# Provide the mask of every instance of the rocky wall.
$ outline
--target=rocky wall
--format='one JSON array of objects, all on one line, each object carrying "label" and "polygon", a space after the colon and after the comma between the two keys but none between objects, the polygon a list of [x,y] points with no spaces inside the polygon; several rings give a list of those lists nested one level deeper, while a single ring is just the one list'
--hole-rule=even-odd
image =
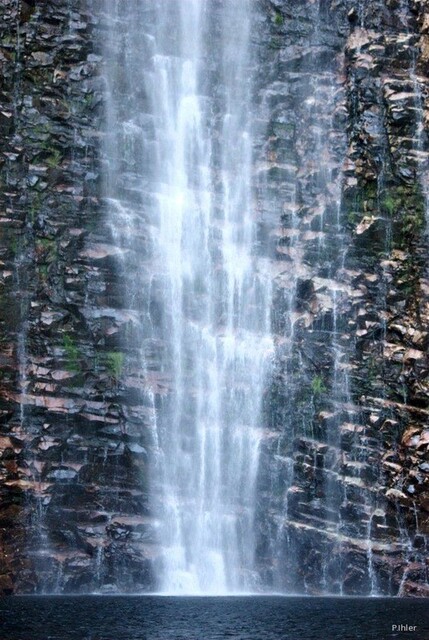
[{"label": "rocky wall", "polygon": [[273,202],[284,202],[281,223],[276,232],[276,287],[273,318],[278,354],[266,411],[269,425],[262,468],[272,470],[261,478],[260,535],[259,556],[266,581],[291,592],[427,595],[427,506],[428,328],[427,237],[427,97],[425,3],[388,2],[360,3],[342,1],[329,3],[267,3],[271,19],[266,31],[278,53],[266,59],[265,76],[272,79],[264,97],[274,105],[269,112],[270,135],[266,154],[271,162],[270,172],[282,169],[282,180],[272,180]]},{"label": "rocky wall", "polygon": [[[259,242],[271,259],[274,283],[273,322],[278,355],[265,399],[265,436],[261,459],[258,528],[258,562],[262,583],[293,591],[427,595],[427,541],[429,513],[427,399],[428,298],[426,197],[428,102],[427,64],[429,31],[427,2],[334,0],[330,2],[262,0],[255,35],[260,52],[257,103],[259,127],[255,189],[258,196]],[[148,483],[152,421],[129,336],[137,323],[132,311],[124,308],[117,248],[105,221],[101,177],[103,159],[100,155],[103,110],[102,3],[77,0],[23,2],[4,0],[0,9],[0,270],[0,591],[9,593],[150,589],[154,584],[152,559],[157,557],[155,526],[150,510]],[[155,350],[149,357],[156,401],[166,393]]]},{"label": "rocky wall", "polygon": [[48,3],[18,3],[12,0],[2,3],[0,44],[1,84],[1,302],[1,484],[0,529],[2,548],[0,586],[4,592],[38,592],[91,590],[104,583],[126,591],[151,584],[147,559],[151,536],[145,481],[147,458],[144,440],[145,407],[141,406],[137,381],[130,375],[126,384],[123,373],[125,354],[121,351],[118,336],[130,322],[130,314],[120,305],[121,293],[113,265],[117,250],[112,244],[110,231],[104,224],[101,198],[99,153],[103,86],[102,59],[97,48],[102,41],[98,3],[58,0]]}]

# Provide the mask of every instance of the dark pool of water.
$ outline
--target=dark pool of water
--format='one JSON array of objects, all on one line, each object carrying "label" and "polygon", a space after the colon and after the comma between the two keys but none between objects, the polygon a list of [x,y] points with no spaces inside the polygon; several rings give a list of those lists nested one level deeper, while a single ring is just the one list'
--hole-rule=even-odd
[{"label": "dark pool of water", "polygon": [[[181,598],[147,596],[125,597],[98,596],[74,597],[13,597],[0,599],[0,640],[216,640],[220,639],[261,640],[429,640],[429,600],[367,598],[236,597],[198,598],[185,597]],[[409,625],[409,631],[400,631],[400,625]]]}]

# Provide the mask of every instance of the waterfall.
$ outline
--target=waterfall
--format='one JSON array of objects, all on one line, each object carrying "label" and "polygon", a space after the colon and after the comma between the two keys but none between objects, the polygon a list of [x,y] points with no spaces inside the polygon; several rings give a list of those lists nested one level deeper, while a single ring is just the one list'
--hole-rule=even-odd
[{"label": "waterfall", "polygon": [[254,524],[264,382],[272,349],[270,330],[271,281],[257,253],[252,154],[255,125],[252,121],[252,76],[254,65],[251,55],[252,0],[167,0],[136,0],[125,3],[113,1],[108,3],[109,36],[106,51],[107,98],[105,154],[109,162],[105,190],[109,205],[110,223],[123,251],[121,263],[128,271],[128,304],[138,311],[142,344],[142,383],[150,396],[151,374],[144,359],[144,341],[157,341],[166,393],[153,396],[156,415],[150,487],[161,551],[156,567],[159,591],[174,594],[221,594],[257,590]]}]

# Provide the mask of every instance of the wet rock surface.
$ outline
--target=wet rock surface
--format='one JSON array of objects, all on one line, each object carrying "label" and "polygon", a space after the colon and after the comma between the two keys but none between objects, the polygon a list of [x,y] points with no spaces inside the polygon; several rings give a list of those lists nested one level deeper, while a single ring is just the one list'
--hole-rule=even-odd
[{"label": "wet rock surface", "polygon": [[[271,3],[271,24],[265,24],[267,39],[271,33],[278,48],[278,63],[271,57],[266,59],[265,76],[273,79],[265,94],[271,135],[265,152],[271,161],[288,162],[289,178],[270,182],[276,202],[283,200],[282,224],[276,233],[274,325],[278,343],[276,365],[266,408],[267,422],[273,427],[266,440],[262,469],[272,469],[270,474],[261,473],[260,534],[259,553],[263,577],[279,589],[311,593],[427,595],[428,522],[425,504],[428,476],[423,473],[427,451],[425,438],[428,409],[427,168],[427,67],[424,61],[426,3],[388,2],[359,3],[295,3],[293,13],[285,3]],[[294,40],[293,52],[283,49],[283,42]]]},{"label": "wet rock surface", "polygon": [[[270,259],[275,287],[272,320],[276,343],[275,367],[266,392],[259,486],[258,555],[261,583],[295,592],[374,593],[427,596],[429,512],[428,357],[427,174],[429,7],[426,1],[360,3],[354,0],[262,2],[254,38],[260,45],[258,107],[261,131],[256,143],[255,192],[263,185],[270,197],[258,202],[260,254]],[[138,333],[136,312],[124,308],[119,251],[103,216],[100,145],[103,113],[103,59],[99,48],[105,28],[98,3],[77,1],[22,2],[19,15],[13,0],[4,0],[0,9],[0,169],[1,173],[0,240],[0,591],[5,593],[149,590],[154,586],[154,565],[158,556],[156,529],[148,496],[152,419],[141,388],[149,384],[159,404],[169,391],[169,381],[159,364],[160,343],[144,344],[149,370],[142,382],[137,348],[129,337]]]},{"label": "wet rock surface", "polygon": [[1,4],[1,161],[2,165],[1,250],[1,412],[2,416],[0,525],[4,552],[0,572],[3,592],[72,592],[99,589],[129,591],[149,587],[152,581],[149,559],[154,541],[148,514],[146,434],[148,426],[147,413],[139,393],[138,372],[127,369],[127,378],[123,374],[127,355],[120,348],[120,335],[133,324],[133,315],[120,307],[120,287],[113,267],[118,250],[103,222],[98,151],[101,133],[103,80],[101,57],[96,48],[100,40],[99,12],[96,3],[60,2],[23,4],[18,16],[15,1]]}]

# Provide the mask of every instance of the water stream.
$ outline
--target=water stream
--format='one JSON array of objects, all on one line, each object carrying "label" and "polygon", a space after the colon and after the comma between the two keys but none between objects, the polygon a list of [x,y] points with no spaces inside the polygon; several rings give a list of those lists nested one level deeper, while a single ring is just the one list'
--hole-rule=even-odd
[{"label": "water stream", "polygon": [[[254,528],[255,498],[261,431],[261,404],[264,381],[272,346],[270,331],[270,280],[256,254],[255,213],[252,190],[252,67],[249,43],[252,19],[251,1],[224,2],[194,0],[150,2],[109,2],[112,39],[108,54],[107,132],[106,151],[109,161],[108,195],[112,220],[120,229],[122,247],[132,255],[135,279],[143,290],[134,302],[140,314],[143,340],[150,335],[164,345],[161,368],[168,380],[169,391],[158,408],[156,428],[158,447],[152,491],[155,512],[158,517],[162,555],[157,574],[160,592],[176,594],[221,594],[254,590],[256,581]],[[151,235],[142,239],[141,220],[147,223]]]}]

